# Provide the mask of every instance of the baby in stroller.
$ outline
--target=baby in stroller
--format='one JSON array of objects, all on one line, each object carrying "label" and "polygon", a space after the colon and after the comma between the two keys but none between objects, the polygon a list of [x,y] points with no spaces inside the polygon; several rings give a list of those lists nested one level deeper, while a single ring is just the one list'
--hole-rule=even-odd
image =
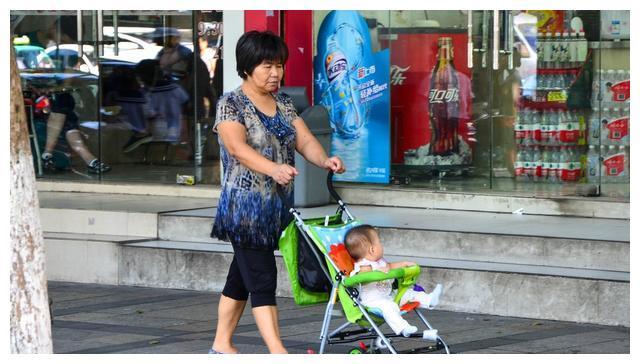
[{"label": "baby in stroller", "polygon": [[[401,312],[399,307],[408,302],[418,302],[420,308],[432,309],[437,306],[442,290],[442,285],[438,283],[432,292],[426,293],[420,286],[416,285],[412,289],[408,289],[401,298],[399,304],[395,303],[392,286],[392,280],[387,280],[359,285],[360,301],[372,311],[380,314],[396,335],[401,334],[407,338],[419,329],[401,317]],[[355,262],[353,270],[350,276],[375,270],[387,272],[391,269],[416,265],[412,262],[387,262],[383,257],[383,248],[376,230],[373,226],[364,224],[357,226],[349,230],[345,236],[345,246],[349,254]]]}]

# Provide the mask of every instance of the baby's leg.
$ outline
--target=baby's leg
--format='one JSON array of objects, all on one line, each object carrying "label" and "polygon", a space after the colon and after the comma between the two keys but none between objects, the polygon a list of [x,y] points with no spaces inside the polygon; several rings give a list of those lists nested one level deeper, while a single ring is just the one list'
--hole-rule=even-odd
[{"label": "baby's leg", "polygon": [[432,292],[427,294],[423,291],[415,291],[412,289],[408,289],[405,293],[401,299],[400,304],[402,305],[407,302],[411,302],[411,301],[420,303],[419,308],[433,309],[438,305],[440,296],[442,292],[442,284],[437,284],[435,288]]},{"label": "baby's leg", "polygon": [[403,334],[405,337],[417,331],[417,327],[409,324],[410,323],[401,317],[400,310],[397,304],[391,300],[376,300],[374,301],[365,303],[368,307],[375,308],[380,310],[384,319],[396,335]]}]

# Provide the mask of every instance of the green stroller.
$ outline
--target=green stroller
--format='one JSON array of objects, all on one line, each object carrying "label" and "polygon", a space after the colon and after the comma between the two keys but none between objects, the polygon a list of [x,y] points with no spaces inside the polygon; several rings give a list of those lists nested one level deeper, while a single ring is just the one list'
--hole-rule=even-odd
[{"label": "green stroller", "polygon": [[[390,339],[404,336],[393,333],[383,333],[381,327],[385,322],[380,313],[360,303],[358,288],[359,284],[391,279],[395,280],[394,285],[397,289],[395,299],[397,304],[406,291],[415,285],[420,272],[419,265],[394,269],[387,272],[375,271],[349,276],[354,264],[343,243],[346,232],[362,223],[355,219],[333,187],[332,180],[333,174],[331,171],[327,178],[327,187],[339,206],[335,215],[320,218],[302,219],[300,212],[290,205],[286,206],[295,218],[283,232],[279,242],[279,249],[282,253],[291,283],[295,302],[300,305],[327,303],[320,334],[320,354],[324,353],[327,345],[359,342],[359,345],[351,349],[349,353],[398,353]],[[400,307],[401,313],[415,312],[427,328],[424,332],[412,334],[410,338],[422,338],[429,344],[423,347],[411,350],[405,353],[450,352],[449,347],[417,308],[418,302],[409,302]],[[331,332],[329,330],[333,309],[339,299],[347,321]],[[283,201],[287,201],[279,188],[278,191]],[[356,329],[346,330],[350,325],[357,325]]]}]

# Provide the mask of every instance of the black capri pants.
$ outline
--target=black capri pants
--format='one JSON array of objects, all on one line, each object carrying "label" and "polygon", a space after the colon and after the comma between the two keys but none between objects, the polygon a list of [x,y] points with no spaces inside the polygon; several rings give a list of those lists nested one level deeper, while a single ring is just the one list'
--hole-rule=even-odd
[{"label": "black capri pants", "polygon": [[274,252],[271,250],[261,250],[241,248],[234,246],[234,256],[230,266],[225,285],[222,294],[235,300],[242,301],[246,301],[250,295],[251,301],[252,308],[263,306],[276,306],[276,300],[275,296],[277,284],[277,270]]}]

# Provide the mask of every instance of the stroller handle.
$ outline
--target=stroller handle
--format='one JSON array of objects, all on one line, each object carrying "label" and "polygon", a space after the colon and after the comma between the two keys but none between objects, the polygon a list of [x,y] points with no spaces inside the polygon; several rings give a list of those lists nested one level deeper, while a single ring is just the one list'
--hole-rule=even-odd
[{"label": "stroller handle", "polygon": [[[329,170],[327,177],[327,187],[329,192],[331,196],[335,199],[339,206],[339,211],[345,211],[351,220],[354,220],[354,218],[347,208],[346,204],[342,200],[338,193],[334,188],[333,183],[333,178],[334,172]],[[292,206],[287,198],[284,193],[282,186],[277,185],[276,190],[278,195],[281,200],[285,205],[290,212],[294,214],[297,218],[299,215],[298,211]]]},{"label": "stroller handle", "polygon": [[334,199],[335,201],[340,203],[342,200],[338,193],[337,192],[334,188],[333,184],[333,180],[334,172],[330,170],[327,175],[327,180],[326,182],[328,191]]}]

